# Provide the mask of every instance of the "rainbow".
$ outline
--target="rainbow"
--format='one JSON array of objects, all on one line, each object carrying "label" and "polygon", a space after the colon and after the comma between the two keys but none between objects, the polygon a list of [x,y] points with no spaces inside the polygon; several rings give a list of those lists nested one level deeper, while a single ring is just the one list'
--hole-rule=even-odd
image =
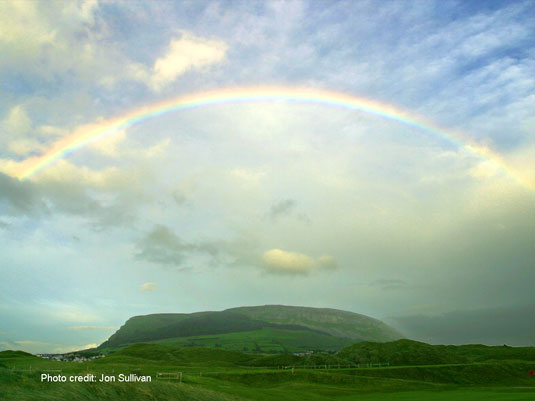
[{"label": "rainbow", "polygon": [[293,103],[322,105],[362,112],[395,121],[449,141],[457,146],[463,147],[481,159],[488,160],[498,169],[528,189],[534,189],[532,185],[523,181],[504,161],[499,155],[488,148],[471,142],[465,138],[460,133],[442,128],[422,117],[414,115],[393,106],[339,92],[309,88],[270,86],[268,87],[239,87],[219,89],[180,96],[172,99],[141,107],[117,117],[82,126],[56,142],[42,155],[26,159],[18,164],[12,175],[22,180],[27,179],[50,166],[55,162],[92,143],[137,124],[167,114],[196,108],[226,104],[281,101]]}]

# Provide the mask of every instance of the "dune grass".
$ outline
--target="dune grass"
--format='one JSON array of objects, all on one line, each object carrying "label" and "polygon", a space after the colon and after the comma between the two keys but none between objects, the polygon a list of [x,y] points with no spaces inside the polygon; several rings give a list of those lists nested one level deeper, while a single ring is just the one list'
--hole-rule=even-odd
[{"label": "dune grass", "polygon": [[[100,359],[81,363],[52,361],[21,352],[0,352],[0,401],[40,400],[165,400],[263,400],[267,401],[302,400],[479,400],[502,401],[535,399],[535,378],[527,374],[534,365],[533,361],[493,361],[489,362],[410,366],[394,366],[374,368],[326,369],[304,369],[295,364],[294,370],[285,363],[305,361],[309,358],[290,355],[257,355],[210,348],[186,348],[163,346],[159,344],[137,344]],[[39,376],[44,372],[66,376],[91,374],[100,375],[134,374],[151,376],[151,383],[42,383]],[[157,380],[157,372],[182,372],[182,380]]]}]

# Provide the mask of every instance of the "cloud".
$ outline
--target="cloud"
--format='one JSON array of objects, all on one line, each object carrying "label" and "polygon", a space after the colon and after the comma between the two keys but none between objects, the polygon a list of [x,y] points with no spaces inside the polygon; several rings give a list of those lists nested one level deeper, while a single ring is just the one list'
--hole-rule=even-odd
[{"label": "cloud", "polygon": [[156,290],[158,286],[157,283],[151,282],[146,282],[141,285],[140,284],[139,290],[142,292],[149,292],[154,291]]},{"label": "cloud", "polygon": [[[221,40],[198,36],[189,31],[183,30],[178,37],[175,27],[162,27],[167,33],[160,38],[167,41],[167,46],[158,58],[153,49],[160,49],[161,43],[150,43],[149,49],[142,49],[151,55],[142,60],[127,51],[130,41],[125,48],[117,45],[115,20],[117,16],[110,19],[97,0],[70,3],[54,2],[49,3],[6,1],[0,2],[0,52],[5,56],[0,67],[0,75],[4,73],[18,81],[20,76],[24,76],[24,84],[48,87],[54,91],[61,89],[68,93],[71,79],[75,81],[76,95],[84,95],[98,87],[104,90],[117,91],[119,84],[131,84],[140,82],[155,91],[160,91],[188,71],[201,71],[224,60],[228,46]],[[48,103],[60,100],[54,96]],[[20,144],[17,149],[24,150]]]},{"label": "cloud", "polygon": [[[56,213],[81,216],[92,224],[92,228],[99,229],[109,226],[128,224],[135,220],[135,211],[138,207],[151,199],[150,195],[145,192],[143,183],[148,179],[147,172],[141,163],[133,169],[120,169],[116,167],[106,167],[98,169],[75,165],[71,162],[63,159],[30,180],[21,181],[0,172],[0,200],[4,199],[14,214],[24,214],[36,217],[44,215],[52,216]],[[9,164],[5,164],[4,170],[11,170]]]},{"label": "cloud", "polygon": [[43,144],[39,141],[31,136],[33,128],[33,124],[25,109],[22,105],[12,107],[5,117],[0,123],[0,138],[6,149],[15,155],[25,156],[35,152],[39,152],[43,150]]},{"label": "cloud", "polygon": [[284,199],[275,203],[271,206],[267,216],[270,220],[274,222],[282,218],[291,216],[300,221],[306,223],[310,223],[309,217],[304,213],[297,213],[296,209],[297,203],[294,199]]},{"label": "cloud", "polygon": [[7,175],[0,173],[0,201],[6,202],[8,206],[7,214],[24,214],[33,216],[37,216],[47,212],[48,209],[38,190],[32,183],[22,182]]},{"label": "cloud", "polygon": [[482,179],[486,179],[495,177],[499,173],[499,169],[497,165],[490,161],[484,161],[479,163],[470,169],[468,174],[475,178]]},{"label": "cloud", "polygon": [[138,259],[142,259],[154,263],[171,266],[180,266],[190,256],[194,254],[201,254],[213,257],[217,255],[218,251],[214,245],[207,242],[192,243],[183,240],[170,229],[163,225],[156,225],[153,229],[144,236],[138,243],[139,252],[135,255]]},{"label": "cloud", "polygon": [[333,257],[328,255],[324,255],[319,257],[317,262],[319,267],[326,269],[333,269],[337,268],[338,265],[336,259]]},{"label": "cloud", "polygon": [[82,326],[72,326],[67,328],[67,330],[74,331],[79,331],[98,330],[117,330],[118,326],[106,326],[88,325],[84,325]]},{"label": "cloud", "polygon": [[11,108],[9,112],[2,122],[2,128],[9,134],[14,137],[26,135],[30,130],[32,126],[32,122],[23,106],[18,105]]},{"label": "cloud", "polygon": [[278,202],[272,205],[269,212],[269,217],[273,220],[277,219],[278,217],[285,216],[289,214],[294,210],[296,205],[296,201],[292,199],[286,199]]},{"label": "cloud", "polygon": [[336,267],[336,262],[333,257],[326,255],[322,256],[316,260],[308,255],[296,252],[290,252],[279,249],[272,249],[265,252],[262,256],[264,266],[268,272],[275,273],[292,274],[305,275],[312,271],[313,269],[318,267],[331,269]]},{"label": "cloud", "polygon": [[144,66],[137,64],[131,64],[129,73],[133,78],[144,81],[155,91],[160,91],[167,85],[175,81],[178,77],[191,70],[198,70],[222,61],[227,51],[227,45],[223,42],[219,40],[212,40],[195,36],[188,32],[182,32],[182,37],[173,39],[169,43],[166,53],[155,61],[151,71],[148,71]]},{"label": "cloud", "polygon": [[39,16],[38,4],[31,2],[4,1],[0,3],[0,41],[4,42],[4,45],[15,43],[23,49],[20,50],[35,50],[39,46],[46,43],[53,43],[56,35]]},{"label": "cloud", "polygon": [[6,57],[6,61],[0,69],[11,72],[17,68],[32,82],[36,79],[42,82],[53,77],[54,72],[65,72],[69,70],[80,78],[98,74],[101,65],[107,63],[97,59],[99,30],[95,23],[94,15],[98,7],[98,2],[93,1],[75,2],[66,4],[61,2],[49,2],[45,4],[36,2],[2,1],[0,5],[0,50]]},{"label": "cloud", "polygon": [[101,154],[110,157],[116,157],[121,155],[126,152],[122,148],[126,139],[127,132],[124,130],[121,131],[113,134],[97,141],[89,145],[88,148]]}]

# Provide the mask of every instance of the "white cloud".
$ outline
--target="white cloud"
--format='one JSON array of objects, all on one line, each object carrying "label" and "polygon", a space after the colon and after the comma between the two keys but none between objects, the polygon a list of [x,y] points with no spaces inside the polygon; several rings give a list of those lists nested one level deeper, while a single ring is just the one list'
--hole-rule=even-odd
[{"label": "white cloud", "polygon": [[[172,39],[169,44],[166,54],[162,57],[156,60],[152,69],[150,80],[150,84],[153,89],[157,91],[161,90],[165,85],[171,83],[178,77],[191,69],[199,69],[222,61],[227,50],[227,46],[224,42],[217,40],[211,40],[194,36],[184,31],[180,39]],[[142,72],[137,69],[136,74],[142,76]]]},{"label": "white cloud", "polygon": [[142,82],[154,91],[159,92],[166,86],[174,82],[177,78],[191,70],[203,70],[214,64],[220,63],[224,60],[228,47],[226,43],[220,40],[203,38],[182,30],[180,38],[171,39],[163,56],[156,58],[151,68],[142,63],[134,61],[127,61],[121,68],[121,74],[117,74],[116,69],[109,69],[111,74],[105,74],[99,78],[99,84],[108,89],[114,88],[120,81],[129,80]]},{"label": "white cloud", "polygon": [[14,137],[26,135],[30,130],[32,126],[32,122],[30,118],[29,118],[25,109],[21,104],[16,106],[12,107],[8,114],[2,122],[2,126],[3,130],[7,131],[7,134]]},{"label": "white cloud", "polygon": [[280,249],[272,249],[265,252],[262,257],[265,268],[270,272],[275,273],[300,274],[302,275],[307,274],[313,269],[317,267],[328,268],[332,268],[336,267],[336,260],[331,256],[326,255],[322,256],[316,260],[308,255],[302,253],[285,251]]},{"label": "white cloud", "polygon": [[68,131],[63,128],[58,127],[50,125],[43,125],[38,128],[40,133],[41,133],[48,136],[63,136],[69,133],[68,132]]},{"label": "white cloud", "polygon": [[113,134],[95,142],[89,145],[88,148],[97,152],[103,155],[111,157],[117,157],[122,153],[121,148],[124,144],[126,137],[126,130],[121,131]]},{"label": "white cloud", "polygon": [[90,29],[94,23],[94,15],[99,3],[95,1],[75,2],[68,2],[1,1],[0,6],[0,51],[4,55],[3,59],[8,62],[1,67],[16,68],[19,72],[26,73],[30,72],[45,77],[50,77],[49,73],[71,71],[71,72],[97,74],[102,61],[95,57],[97,52],[90,50],[95,48],[97,31]]},{"label": "white cloud", "polygon": [[21,51],[35,50],[39,46],[45,43],[52,43],[55,37],[55,33],[42,18],[40,18],[37,2],[25,1],[2,1],[0,4],[0,41],[7,43],[16,43]]},{"label": "white cloud", "polygon": [[479,163],[469,170],[469,173],[472,177],[482,179],[492,178],[498,174],[498,168],[496,164],[491,161],[487,160]]},{"label": "white cloud", "polygon": [[157,288],[157,283],[151,282],[144,282],[139,288],[140,291],[145,292],[155,291]]},{"label": "white cloud", "polygon": [[12,107],[0,124],[1,140],[5,143],[5,147],[11,152],[17,155],[27,155],[36,151],[42,151],[43,145],[37,140],[31,137],[32,131],[32,121],[28,115],[24,106],[20,105]]},{"label": "white cloud", "polygon": [[30,154],[34,152],[40,152],[44,150],[44,147],[39,141],[30,139],[16,139],[9,142],[7,146],[8,150],[15,154],[20,155],[26,155]]}]

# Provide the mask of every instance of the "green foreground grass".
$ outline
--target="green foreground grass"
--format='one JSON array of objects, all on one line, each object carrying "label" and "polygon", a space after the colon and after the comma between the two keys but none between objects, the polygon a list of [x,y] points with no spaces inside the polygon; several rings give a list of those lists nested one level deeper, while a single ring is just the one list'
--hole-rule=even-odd
[{"label": "green foreground grass", "polygon": [[[263,400],[267,401],[314,400],[486,400],[494,401],[535,400],[535,377],[528,375],[529,370],[535,367],[535,362],[513,360],[473,363],[415,366],[397,366],[376,368],[322,369],[281,368],[274,356],[260,357],[220,350],[165,347],[139,344],[98,360],[80,363],[52,361],[17,352],[0,352],[0,401],[81,400],[186,400]],[[116,376],[120,373],[152,376],[152,383],[42,383],[39,376],[43,373],[60,374],[64,376],[94,374],[98,377],[103,374]],[[182,372],[182,382],[156,379],[158,372]],[[256,359],[274,362],[271,368],[254,367]]]}]

